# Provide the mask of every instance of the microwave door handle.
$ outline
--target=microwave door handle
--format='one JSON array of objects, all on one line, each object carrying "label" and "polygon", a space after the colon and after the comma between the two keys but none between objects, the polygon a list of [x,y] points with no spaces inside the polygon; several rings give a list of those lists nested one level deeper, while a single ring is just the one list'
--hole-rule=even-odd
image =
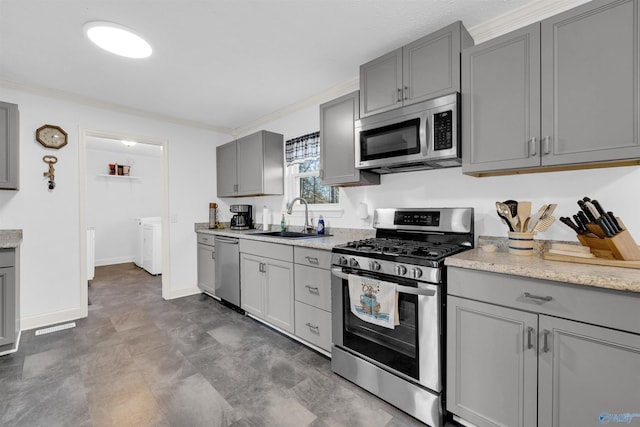
[{"label": "microwave door handle", "polygon": [[428,123],[431,118],[431,113],[421,114],[419,134],[420,142],[420,150],[424,157],[429,157],[430,155],[431,136],[430,134],[429,123]]},{"label": "microwave door handle", "polygon": [[[408,294],[424,296],[435,296],[435,290],[400,285],[396,285],[396,288],[399,293],[403,293]],[[341,268],[332,268],[331,271],[332,275],[344,280],[348,280],[348,274],[344,273]]]}]

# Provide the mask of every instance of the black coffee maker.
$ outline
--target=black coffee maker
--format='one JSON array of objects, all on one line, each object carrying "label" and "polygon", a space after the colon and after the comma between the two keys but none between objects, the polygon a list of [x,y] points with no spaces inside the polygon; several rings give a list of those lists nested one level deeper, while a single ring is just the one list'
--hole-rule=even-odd
[{"label": "black coffee maker", "polygon": [[230,211],[235,214],[231,219],[230,228],[234,230],[246,230],[254,228],[252,214],[252,205],[230,205]]}]

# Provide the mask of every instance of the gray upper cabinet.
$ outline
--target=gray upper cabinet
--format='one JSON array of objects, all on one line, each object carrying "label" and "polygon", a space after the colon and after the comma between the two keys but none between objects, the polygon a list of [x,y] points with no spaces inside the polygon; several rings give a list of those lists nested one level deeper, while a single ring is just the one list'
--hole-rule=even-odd
[{"label": "gray upper cabinet", "polygon": [[462,139],[463,173],[491,170],[527,168],[541,165],[538,146],[534,139],[538,137],[540,130],[540,24],[538,23],[464,50],[462,56]]},{"label": "gray upper cabinet", "polygon": [[18,105],[4,102],[0,102],[0,189],[15,190],[19,189],[19,116]]},{"label": "gray upper cabinet", "polygon": [[371,172],[361,171],[355,168],[355,140],[354,121],[359,119],[359,92],[357,91],[320,105],[320,173],[322,185],[367,185],[380,183],[380,176]]},{"label": "gray upper cabinet", "polygon": [[640,49],[640,8],[636,0],[596,0],[517,31],[464,50],[462,54],[463,173],[476,175],[525,170],[544,170],[622,164],[640,158],[639,120],[640,116]]},{"label": "gray upper cabinet", "polygon": [[360,104],[362,117],[387,111],[405,105],[409,105],[442,95],[460,91],[460,52],[465,47],[473,45],[473,41],[461,21],[458,21],[446,27],[367,63],[360,67]]},{"label": "gray upper cabinet", "polygon": [[283,135],[266,131],[260,131],[237,140],[217,147],[216,153],[217,173],[217,183],[218,197],[228,197],[262,195],[282,195],[284,190],[284,148]]}]

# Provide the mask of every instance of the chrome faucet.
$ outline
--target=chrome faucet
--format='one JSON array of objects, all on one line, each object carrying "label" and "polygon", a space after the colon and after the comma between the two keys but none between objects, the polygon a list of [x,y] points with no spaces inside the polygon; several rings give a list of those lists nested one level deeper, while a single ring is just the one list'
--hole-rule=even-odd
[{"label": "chrome faucet", "polygon": [[304,232],[309,233],[313,232],[313,227],[314,226],[309,223],[308,214],[308,204],[306,200],[304,198],[300,197],[295,197],[291,202],[287,203],[287,214],[291,215],[294,203],[299,200],[300,202],[304,204],[305,208],[305,219]]}]

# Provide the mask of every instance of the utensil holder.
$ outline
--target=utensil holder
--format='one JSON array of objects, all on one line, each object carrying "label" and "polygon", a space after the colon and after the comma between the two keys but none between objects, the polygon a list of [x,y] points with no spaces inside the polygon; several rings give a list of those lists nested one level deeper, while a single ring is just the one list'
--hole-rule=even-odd
[{"label": "utensil holder", "polygon": [[604,258],[631,261],[636,261],[640,260],[640,249],[629,232],[624,226],[619,217],[617,220],[623,230],[612,237],[607,237],[603,234],[601,229],[597,226],[593,224],[586,224],[590,232],[590,235],[578,235],[577,237],[583,246],[588,246],[593,254],[597,257]]},{"label": "utensil holder", "polygon": [[534,233],[512,232],[508,232],[508,250],[510,254],[521,256],[532,256],[534,253]]}]

